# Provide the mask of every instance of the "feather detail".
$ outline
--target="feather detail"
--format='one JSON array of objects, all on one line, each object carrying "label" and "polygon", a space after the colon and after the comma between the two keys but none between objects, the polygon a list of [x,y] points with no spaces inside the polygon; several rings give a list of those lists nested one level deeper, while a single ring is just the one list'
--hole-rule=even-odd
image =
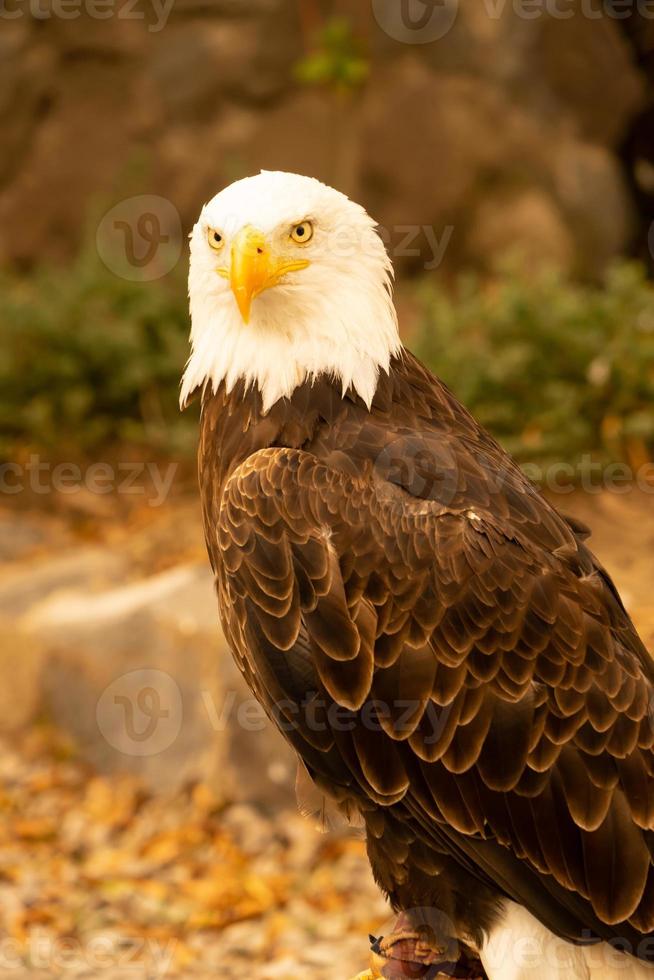
[{"label": "feather detail", "polygon": [[556,933],[576,941],[582,936],[625,937],[636,946],[643,930],[654,927],[654,727],[651,710],[654,670],[608,576],[583,543],[583,534],[556,513],[440,383],[406,353],[381,374],[370,406],[352,389],[344,394],[322,375],[266,409],[257,391],[221,388],[203,401],[200,469],[207,540],[217,582],[226,637],[249,684],[272,716],[294,723],[281,726],[312,776],[302,807],[328,821],[324,795],[364,817],[375,874],[397,907],[455,906],[459,894],[475,912],[472,930],[496,916],[499,896],[510,896]]}]

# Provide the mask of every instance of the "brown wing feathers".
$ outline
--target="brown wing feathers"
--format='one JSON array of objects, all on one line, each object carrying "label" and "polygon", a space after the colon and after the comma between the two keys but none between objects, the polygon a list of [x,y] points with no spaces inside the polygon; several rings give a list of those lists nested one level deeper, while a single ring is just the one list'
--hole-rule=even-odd
[{"label": "brown wing feathers", "polygon": [[[267,418],[264,446],[273,441],[281,448],[260,448],[243,421],[244,440],[217,482],[205,483],[207,537],[217,573],[225,632],[256,694],[271,711],[281,699],[290,702],[293,727],[287,734],[315,775],[337,792],[348,790],[388,848],[400,848],[417,867],[438,851],[532,909],[555,930],[571,936],[646,933],[654,929],[654,876],[650,851],[654,817],[651,698],[652,676],[646,655],[609,581],[582,543],[583,532],[553,512],[448,393],[413,363],[394,383],[396,396],[383,389],[377,415],[321,392],[303,394],[295,425],[297,448],[283,446],[284,416]],[[391,466],[382,454],[398,400],[410,381],[412,393],[396,416],[415,429],[409,470],[387,482]],[[407,821],[409,841],[389,844],[395,811]],[[215,477],[219,465],[211,461],[217,428],[208,425],[204,450]],[[388,867],[377,870],[389,892],[407,887],[394,878]],[[450,467],[448,480],[431,480],[440,458]],[[337,447],[349,464],[338,465]]]}]

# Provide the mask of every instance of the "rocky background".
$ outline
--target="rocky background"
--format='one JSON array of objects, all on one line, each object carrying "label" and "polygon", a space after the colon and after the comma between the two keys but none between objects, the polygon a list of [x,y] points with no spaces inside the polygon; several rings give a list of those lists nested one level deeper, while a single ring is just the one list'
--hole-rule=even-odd
[{"label": "rocky background", "polygon": [[[399,253],[403,225],[431,226],[439,236],[452,228],[443,268],[488,267],[507,249],[520,248],[530,263],[556,263],[575,273],[594,276],[616,255],[635,250],[646,256],[649,225],[654,215],[653,60],[654,22],[643,4],[606,0],[567,0],[539,5],[489,1],[470,3],[443,0],[441,37],[427,44],[419,31],[400,30],[397,0],[171,0],[164,13],[155,0],[110,0],[98,18],[93,0],[7,0],[0,36],[0,259],[24,266],[51,256],[66,258],[76,250],[96,217],[130,194],[162,194],[176,206],[185,235],[203,203],[226,182],[266,167],[316,174],[358,198],[386,228]],[[399,268],[409,271],[431,261],[427,241],[414,256],[397,255]]]}]

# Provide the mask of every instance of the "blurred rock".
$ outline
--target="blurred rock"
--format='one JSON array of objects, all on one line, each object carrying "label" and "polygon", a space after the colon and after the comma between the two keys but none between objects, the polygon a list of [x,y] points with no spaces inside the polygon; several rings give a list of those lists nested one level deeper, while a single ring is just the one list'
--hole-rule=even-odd
[{"label": "blurred rock", "polygon": [[538,188],[526,191],[509,193],[504,197],[494,196],[482,201],[472,219],[472,226],[467,244],[470,252],[483,262],[487,270],[494,271],[507,257],[524,266],[526,271],[534,271],[556,267],[567,269],[571,264],[574,256],[574,240],[567,227],[563,215],[553,199]]},{"label": "blurred rock", "polygon": [[[525,54],[536,30],[533,21],[516,16],[511,3],[495,4],[491,16],[487,4],[464,4],[453,0],[451,7],[457,6],[456,16],[448,33],[435,42],[416,46],[415,53],[427,64],[441,72],[466,73],[490,81],[510,84],[520,79],[525,73]],[[384,49],[387,56],[406,54],[406,45],[386,40]],[[384,0],[389,9],[397,6],[396,0]]]},{"label": "blurred rock", "polygon": [[63,524],[57,521],[43,517],[36,518],[33,514],[21,514],[8,511],[0,511],[0,562],[18,561],[31,555],[43,546],[65,547],[70,544],[71,539]]},{"label": "blurred rock", "polygon": [[263,169],[276,169],[307,174],[332,184],[350,195],[358,196],[359,151],[360,131],[359,108],[357,102],[337,98],[334,93],[322,90],[309,90],[294,93],[279,106],[272,107],[257,122],[251,136],[235,151],[245,163],[246,172],[253,173]]},{"label": "blurred rock", "polygon": [[609,262],[623,252],[630,240],[634,225],[634,209],[629,197],[621,167],[608,150],[594,144],[568,141],[560,141],[552,155],[552,171],[556,193],[566,216],[566,224],[577,247],[577,268],[586,273],[600,274]]},{"label": "blurred rock", "polygon": [[502,158],[503,142],[501,121],[506,108],[501,92],[463,75],[437,75],[420,63],[407,59],[396,65],[393,73],[374,78],[366,104],[363,125],[363,178],[373,215],[390,226],[429,222],[437,225],[456,216],[471,194],[481,171],[499,165]]},{"label": "blurred rock", "polygon": [[544,109],[569,116],[582,136],[602,144],[616,145],[624,135],[629,121],[639,110],[646,96],[646,84],[636,65],[618,20],[601,16],[592,18],[578,15],[566,18],[544,17],[534,22],[536,26],[529,50],[525,53]]},{"label": "blurred rock", "polygon": [[[429,227],[440,236],[446,226],[454,229],[444,268],[450,273],[464,264],[488,268],[488,240],[523,249],[532,212],[547,231],[548,249],[560,242],[559,266],[594,276],[633,240],[634,208],[621,176],[621,141],[649,100],[645,59],[638,60],[631,26],[608,16],[552,16],[544,9],[523,17],[513,4],[452,4],[457,13],[445,35],[430,43],[402,43],[387,26],[382,2],[373,11],[351,2],[338,8],[350,21],[371,68],[367,83],[347,93],[334,85],[308,87],[295,81],[294,68],[302,57],[316,53],[316,42],[297,5],[280,0],[176,0],[164,25],[120,12],[107,20],[90,17],[5,20],[0,45],[0,113],[6,150],[0,161],[0,260],[21,262],[67,257],[79,247],[89,216],[125,197],[143,193],[164,195],[179,211],[184,228],[189,230],[200,208],[221,186],[264,167],[305,172],[329,181],[362,201],[384,228]],[[494,217],[512,200],[518,209],[501,234]],[[396,255],[399,272],[424,272],[425,262]],[[388,0],[387,11],[392,20],[397,3]],[[641,239],[649,222],[641,219]]]},{"label": "blurred rock", "polygon": [[150,69],[168,118],[188,122],[210,118],[215,115],[219,104],[227,95],[247,91],[252,79],[252,67],[257,41],[257,26],[255,21],[234,21],[211,23],[193,21],[172,25],[162,36],[160,41],[152,50],[153,54]]},{"label": "blurred rock", "polygon": [[101,772],[130,772],[140,775],[151,788],[173,789],[200,778],[214,787],[221,799],[237,799],[264,804],[291,799],[296,759],[252,697],[235,666],[219,629],[217,603],[208,565],[185,565],[128,585],[93,594],[82,588],[55,595],[32,608],[22,624],[47,653],[41,679],[44,706],[54,722],[73,737],[82,754]]},{"label": "blurred rock", "polygon": [[39,42],[31,32],[25,18],[17,20],[3,20],[0,36],[0,124],[2,128],[3,151],[0,155],[0,188],[4,182],[12,182],[16,179],[33,135],[38,128],[51,97],[48,79],[56,59],[55,52],[49,46]]},{"label": "blurred rock", "polygon": [[[61,257],[80,244],[91,203],[97,208],[100,195],[106,196],[119,171],[124,173],[126,162],[134,153],[133,136],[144,126],[145,89],[128,113],[124,108],[132,103],[133,65],[119,72],[110,59],[73,59],[64,70],[54,72],[57,81],[50,84],[49,97],[52,103],[32,134],[30,150],[17,169],[12,181],[0,189],[0,226],[7,230],[0,238],[0,258],[5,261],[24,261],[31,257]],[[148,113],[147,126],[155,122],[154,113]]]},{"label": "blurred rock", "polygon": [[173,9],[173,16],[182,16],[195,15],[203,17],[241,17],[245,14],[256,16],[278,11],[283,4],[284,0],[250,0],[246,3],[242,0],[176,0]]},{"label": "blurred rock", "polygon": [[65,548],[60,556],[22,562],[0,571],[0,613],[17,618],[23,616],[35,605],[54,593],[73,588],[83,589],[86,596],[92,595],[93,591],[119,579],[126,571],[127,564],[124,557],[101,548],[91,546],[72,550]]},{"label": "blurred rock", "polygon": [[95,16],[92,4],[80,3],[77,8],[75,17],[60,16],[61,4],[56,0],[39,0],[41,15],[38,25],[39,33],[52,52],[58,54],[62,60],[99,58],[113,60],[115,72],[122,73],[128,69],[128,59],[140,56],[147,45],[149,33],[147,29],[148,5],[141,0],[117,0],[117,5],[122,4],[126,9],[122,15]]},{"label": "blurred rock", "polygon": [[2,635],[2,648],[0,658],[0,733],[9,733],[18,731],[31,722],[36,716],[40,708],[40,683],[44,661],[44,650],[40,643],[15,626],[12,621],[3,616],[0,620],[0,631]]}]

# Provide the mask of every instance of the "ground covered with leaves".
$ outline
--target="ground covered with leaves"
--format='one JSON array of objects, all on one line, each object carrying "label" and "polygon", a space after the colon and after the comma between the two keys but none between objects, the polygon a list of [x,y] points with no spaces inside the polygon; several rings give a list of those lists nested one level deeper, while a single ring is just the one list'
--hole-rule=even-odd
[{"label": "ground covered with leaves", "polygon": [[152,796],[132,777],[103,778],[74,758],[68,745],[47,727],[38,726],[18,750],[4,743],[0,751],[0,908],[0,975],[34,977],[62,975],[77,977],[183,977],[332,978],[342,980],[366,965],[367,936],[389,916],[371,881],[362,841],[347,833],[322,835],[292,809],[266,818],[248,805],[221,806],[207,787],[199,784],[170,796]]}]

